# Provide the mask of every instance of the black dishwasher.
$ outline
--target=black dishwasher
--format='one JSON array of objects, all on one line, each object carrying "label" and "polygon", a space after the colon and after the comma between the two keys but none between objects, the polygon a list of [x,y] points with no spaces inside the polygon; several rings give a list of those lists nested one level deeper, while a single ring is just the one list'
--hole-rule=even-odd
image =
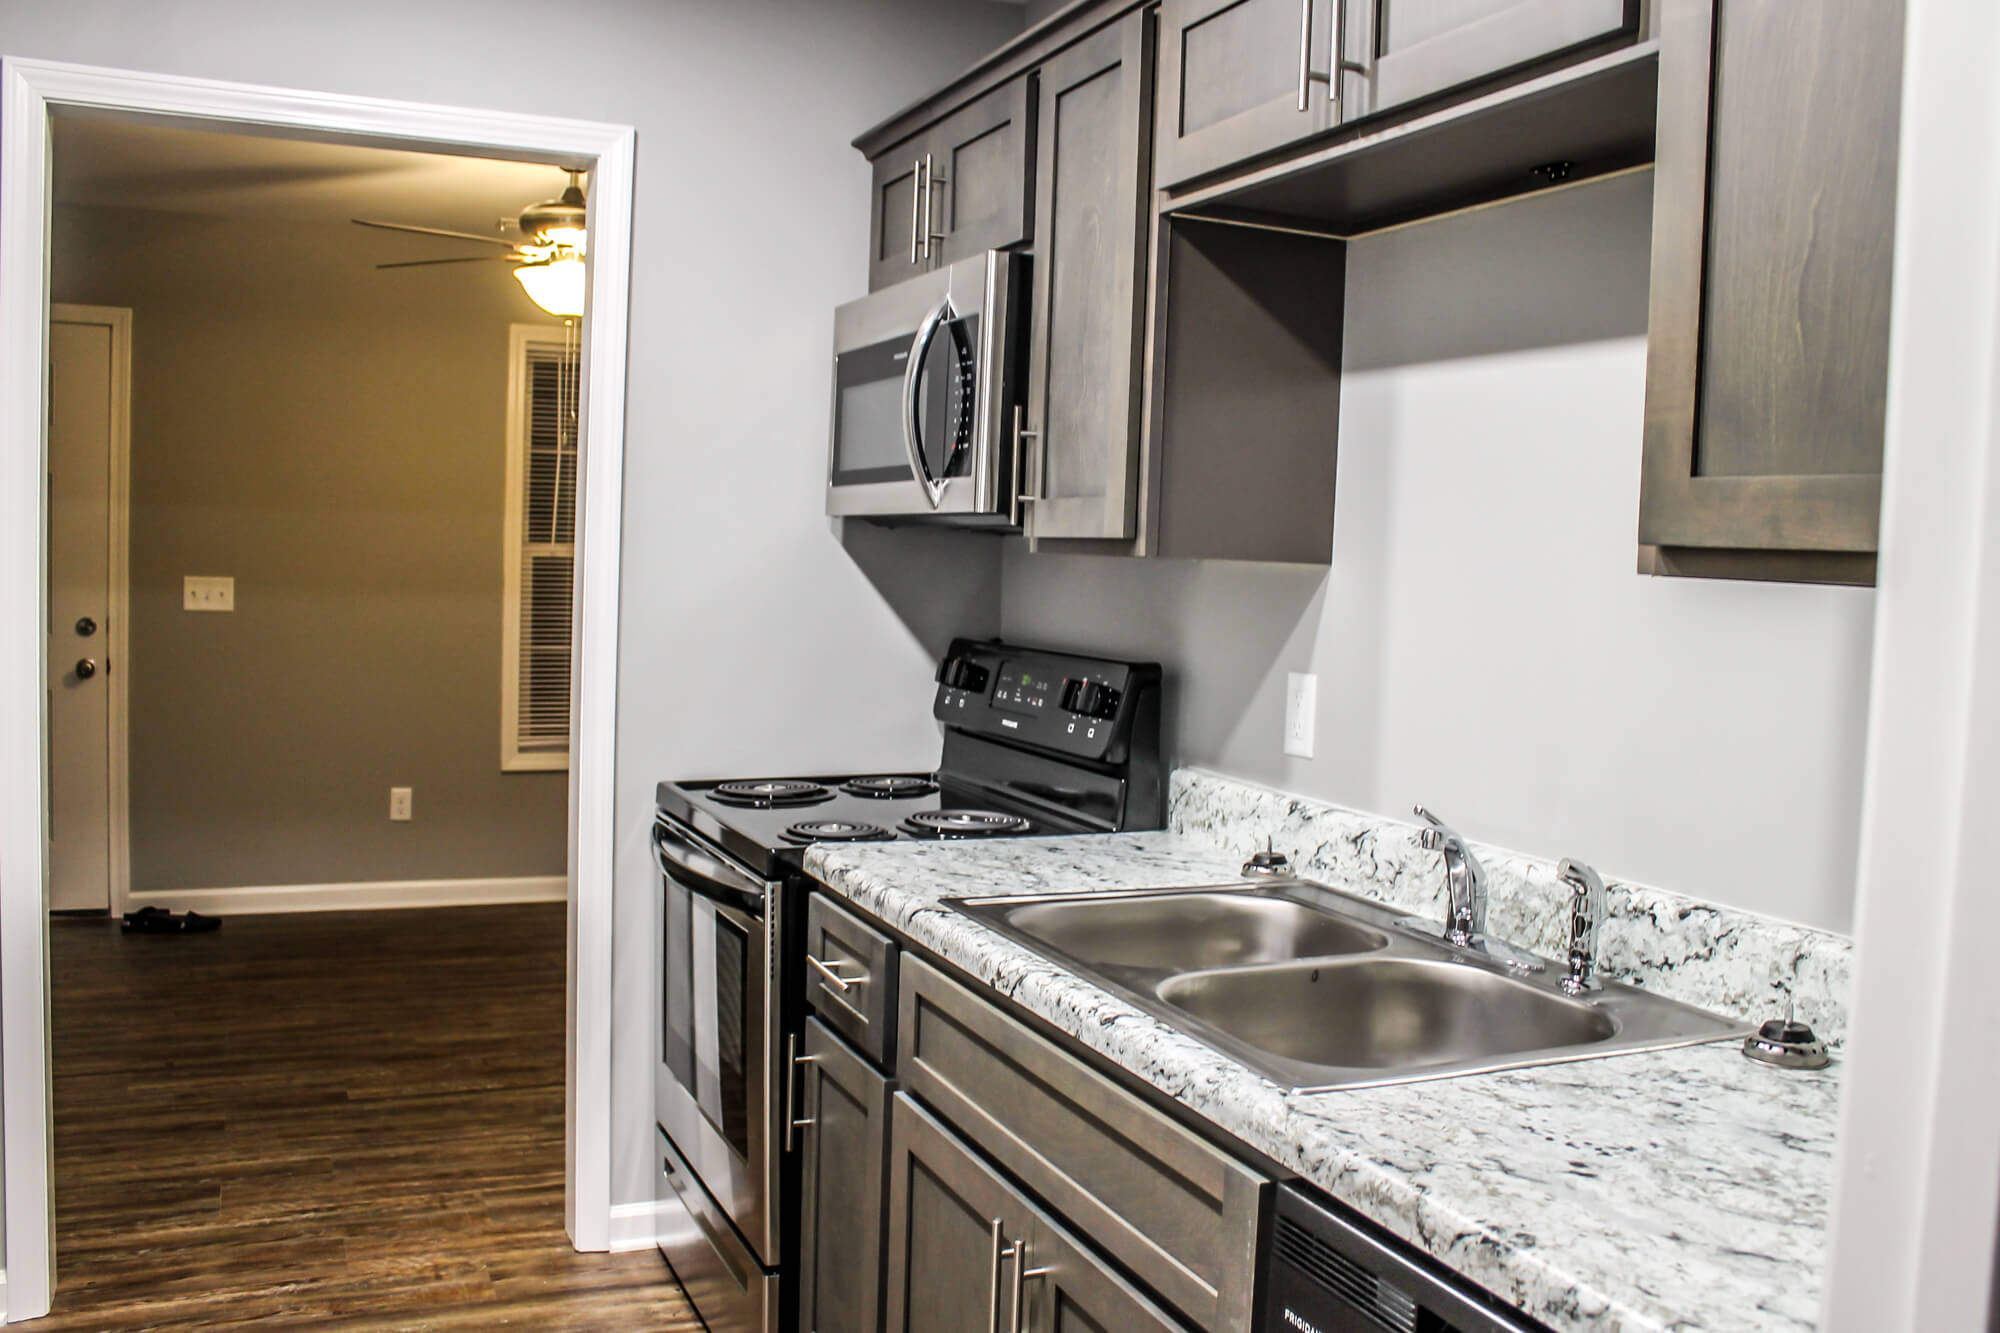
[{"label": "black dishwasher", "polygon": [[1289,1183],[1278,1191],[1274,1223],[1265,1257],[1265,1333],[1546,1333],[1546,1326],[1518,1311],[1507,1308],[1463,1280],[1451,1280],[1401,1250],[1398,1244],[1343,1216]]}]

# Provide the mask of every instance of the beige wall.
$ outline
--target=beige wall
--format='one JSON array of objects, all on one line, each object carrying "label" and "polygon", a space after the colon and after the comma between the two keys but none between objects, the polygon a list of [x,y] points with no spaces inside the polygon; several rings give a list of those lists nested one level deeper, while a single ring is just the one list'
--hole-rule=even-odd
[{"label": "beige wall", "polygon": [[[133,308],[131,802],[134,897],[171,888],[563,874],[565,866],[566,774],[503,774],[499,761],[506,399],[510,322],[547,322],[499,264],[376,272],[384,238],[350,226],[222,219],[118,209],[60,208],[55,224],[55,299]],[[238,609],[226,616],[180,610],[183,575],[233,575]],[[414,788],[414,821],[387,820],[389,787]]]}]

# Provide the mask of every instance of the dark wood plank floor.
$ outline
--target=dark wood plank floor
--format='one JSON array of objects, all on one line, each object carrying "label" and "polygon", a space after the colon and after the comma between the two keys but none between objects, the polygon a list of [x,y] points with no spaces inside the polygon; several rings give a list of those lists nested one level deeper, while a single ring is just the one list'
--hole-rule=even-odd
[{"label": "dark wood plank floor", "polygon": [[56,919],[51,929],[58,1285],[54,1314],[35,1328],[96,1333],[235,1328],[354,1330],[496,1329],[685,1331],[698,1329],[656,1253],[576,1255],[563,1228],[564,911],[560,904],[515,907],[232,918],[213,936],[122,936],[105,920]]}]

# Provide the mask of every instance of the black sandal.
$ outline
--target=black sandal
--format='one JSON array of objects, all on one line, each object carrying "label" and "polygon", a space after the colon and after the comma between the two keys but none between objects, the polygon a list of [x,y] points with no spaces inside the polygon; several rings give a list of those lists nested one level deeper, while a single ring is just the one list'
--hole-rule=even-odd
[{"label": "black sandal", "polygon": [[219,930],[221,923],[220,918],[201,915],[191,911],[177,917],[171,912],[155,906],[148,906],[122,916],[121,933],[156,933],[160,934],[203,933]]}]

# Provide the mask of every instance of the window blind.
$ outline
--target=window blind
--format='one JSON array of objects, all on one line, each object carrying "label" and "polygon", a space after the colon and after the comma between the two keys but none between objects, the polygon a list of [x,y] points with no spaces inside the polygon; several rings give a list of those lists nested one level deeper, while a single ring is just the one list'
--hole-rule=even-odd
[{"label": "window blind", "polygon": [[519,474],[518,629],[513,649],[515,672],[511,748],[514,755],[566,756],[569,746],[576,507],[579,462],[577,413],[579,361],[574,343],[527,341],[522,346],[523,364],[519,367],[522,390]]}]

